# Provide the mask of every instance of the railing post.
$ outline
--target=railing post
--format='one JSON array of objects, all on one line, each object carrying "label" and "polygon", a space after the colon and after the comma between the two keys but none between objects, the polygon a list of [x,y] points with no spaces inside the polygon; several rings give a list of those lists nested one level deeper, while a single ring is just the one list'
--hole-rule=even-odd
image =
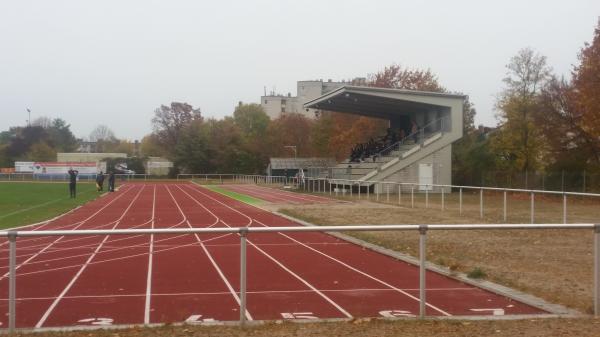
[{"label": "railing post", "polygon": [[481,188],[480,191],[480,218],[483,218],[483,188]]},{"label": "railing post", "polygon": [[531,209],[530,213],[531,217],[531,221],[532,225],[534,222],[535,212],[534,208],[535,210],[535,196],[534,192],[531,192]]},{"label": "railing post", "polygon": [[243,227],[244,228],[240,228],[240,281],[240,325],[244,326],[246,322],[246,259],[246,255],[247,233],[247,228]]},{"label": "railing post", "polygon": [[567,196],[564,192],[563,194],[563,224],[566,224],[567,222]]},{"label": "railing post", "polygon": [[441,207],[442,213],[445,209],[445,196],[444,189],[442,186],[441,191]]},{"label": "railing post", "polygon": [[426,245],[427,225],[420,225],[419,230],[419,258],[420,262],[419,265],[419,300],[420,298],[419,307],[419,318],[422,319],[426,316],[426,258]]},{"label": "railing post", "polygon": [[360,201],[361,197],[361,184],[359,180],[358,185],[358,198]]},{"label": "railing post", "polygon": [[425,208],[428,208],[429,204],[429,198],[428,187],[429,186],[425,185]]},{"label": "railing post", "polygon": [[401,205],[401,192],[402,194],[401,189],[402,185],[400,184],[398,184],[398,205]]},{"label": "railing post", "polygon": [[389,184],[386,183],[385,185],[386,187],[386,201],[388,204],[390,200],[389,199]]},{"label": "railing post", "polygon": [[368,201],[370,201],[370,186],[367,182],[367,194],[366,196]]},{"label": "railing post", "polygon": [[507,222],[507,192],[505,189],[503,192],[503,216],[504,222]]},{"label": "railing post", "polygon": [[414,208],[414,186],[411,186],[411,208]]},{"label": "railing post", "polygon": [[349,186],[350,192],[350,197],[353,198],[353,183],[350,179],[349,181],[347,181]]},{"label": "railing post", "polygon": [[9,243],[9,304],[8,302],[9,308],[8,312],[9,314],[9,319],[8,326],[10,334],[14,333],[15,329],[16,315],[16,244],[17,234],[13,231],[9,231],[8,237]]},{"label": "railing post", "polygon": [[463,195],[463,191],[462,186],[459,190],[459,214],[462,215],[463,206],[462,208],[463,201],[462,203]]},{"label": "railing post", "polygon": [[594,230],[594,315],[600,316],[600,224],[596,224]]},{"label": "railing post", "polygon": [[374,188],[374,192],[376,195],[376,201],[379,201],[379,197],[381,185],[380,183],[375,183]]}]

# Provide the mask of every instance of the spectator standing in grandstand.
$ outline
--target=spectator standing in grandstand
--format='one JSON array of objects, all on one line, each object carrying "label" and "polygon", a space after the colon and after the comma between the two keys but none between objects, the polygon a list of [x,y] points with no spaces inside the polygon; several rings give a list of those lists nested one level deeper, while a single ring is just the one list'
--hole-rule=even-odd
[{"label": "spectator standing in grandstand", "polygon": [[101,170],[100,173],[97,175],[96,180],[97,187],[97,191],[103,191],[103,183],[105,178],[103,173]]},{"label": "spectator standing in grandstand", "polygon": [[108,188],[109,192],[114,192],[115,184],[115,178],[114,171],[111,171],[109,175],[108,182]]},{"label": "spectator standing in grandstand", "polygon": [[418,134],[417,136],[418,127],[417,123],[413,120],[411,122],[411,132],[413,140],[415,144],[418,142]]},{"label": "spectator standing in grandstand", "polygon": [[76,185],[78,172],[77,170],[73,170],[72,166],[68,171],[69,179],[69,184],[70,198],[76,198]]}]

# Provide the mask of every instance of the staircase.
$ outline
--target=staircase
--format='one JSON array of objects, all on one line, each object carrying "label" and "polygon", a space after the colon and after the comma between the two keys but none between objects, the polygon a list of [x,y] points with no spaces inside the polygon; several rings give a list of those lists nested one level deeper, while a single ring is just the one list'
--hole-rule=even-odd
[{"label": "staircase", "polygon": [[384,181],[392,175],[397,173],[410,165],[415,163],[430,155],[447,147],[455,140],[451,133],[445,131],[443,127],[444,123],[443,119],[438,119],[399,141],[362,162],[350,162],[349,159],[342,162],[330,169],[330,172],[324,173],[328,178],[353,180],[362,182],[360,186],[369,186],[371,181]]}]

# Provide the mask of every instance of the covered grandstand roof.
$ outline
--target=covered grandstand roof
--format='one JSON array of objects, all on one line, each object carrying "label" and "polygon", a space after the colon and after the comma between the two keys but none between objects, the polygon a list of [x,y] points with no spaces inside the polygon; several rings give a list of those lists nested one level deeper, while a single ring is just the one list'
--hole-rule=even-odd
[{"label": "covered grandstand roof", "polygon": [[270,168],[274,170],[291,169],[295,169],[317,167],[326,167],[335,166],[336,162],[334,158],[323,158],[314,157],[310,158],[270,158]]},{"label": "covered grandstand roof", "polygon": [[425,112],[434,109],[444,107],[448,107],[450,101],[459,100],[461,101],[465,99],[465,95],[395,89],[358,86],[345,86],[328,93],[318,98],[304,104],[304,108],[342,112],[387,119],[410,112],[414,113]]}]

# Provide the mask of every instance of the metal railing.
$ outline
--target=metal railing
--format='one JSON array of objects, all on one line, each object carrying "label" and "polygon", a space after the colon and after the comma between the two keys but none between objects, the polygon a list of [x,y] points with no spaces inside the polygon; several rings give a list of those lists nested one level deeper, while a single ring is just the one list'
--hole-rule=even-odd
[{"label": "metal railing", "polygon": [[[416,131],[406,136],[397,142],[391,145],[375,154],[378,157],[386,156],[388,154],[394,151],[400,151],[400,147],[409,143],[412,141],[411,145],[412,144],[419,144],[423,145],[427,138],[426,137],[436,133],[445,132],[444,125],[449,125],[449,117],[442,117],[431,122],[422,127]],[[444,124],[444,119],[446,121]]]},{"label": "metal railing", "polygon": [[239,287],[240,309],[240,316],[239,321],[242,326],[246,323],[246,316],[247,300],[246,296],[247,288],[246,260],[247,238],[250,234],[296,232],[331,232],[372,231],[419,231],[419,318],[426,318],[426,246],[427,232],[431,230],[524,230],[563,229],[594,230],[594,236],[594,299],[594,315],[600,315],[600,224],[579,223],[570,225],[552,224],[479,224],[453,225],[444,224],[396,225],[319,226],[276,227],[206,228],[137,229],[89,230],[43,230],[39,231],[19,230],[0,231],[0,237],[7,237],[9,241],[9,320],[8,329],[11,334],[15,331],[16,313],[17,271],[16,262],[17,238],[24,237],[73,236],[115,235],[138,235],[195,234],[234,233],[240,235],[240,283]]},{"label": "metal railing", "polygon": [[293,178],[285,176],[254,175],[240,174],[178,174],[176,178],[178,181],[183,180],[195,180],[209,182],[213,182],[217,181],[221,184],[228,181],[234,183],[246,183],[265,184],[286,185],[291,182]]},{"label": "metal railing", "polygon": [[366,181],[345,179],[309,178],[301,186],[306,192],[321,193],[327,193],[338,196],[341,192],[342,196],[353,196],[355,192],[359,200],[364,194],[369,200],[372,186],[376,201],[380,201],[380,195],[385,194],[387,202],[390,202],[390,195],[397,194],[397,203],[401,206],[403,193],[410,193],[410,207],[415,208],[415,193],[424,194],[425,198],[425,208],[429,208],[430,194],[436,192],[440,195],[441,211],[446,210],[446,195],[454,190],[459,193],[459,213],[463,215],[463,192],[467,190],[479,192],[479,212],[480,218],[484,218],[484,191],[502,192],[503,196],[502,215],[503,221],[507,221],[508,208],[507,193],[524,193],[529,194],[530,212],[530,222],[535,224],[535,196],[539,194],[562,196],[562,223],[567,224],[568,197],[585,197],[600,198],[600,194],[591,193],[537,190],[503,188],[441,184],[427,184],[380,181]]}]

